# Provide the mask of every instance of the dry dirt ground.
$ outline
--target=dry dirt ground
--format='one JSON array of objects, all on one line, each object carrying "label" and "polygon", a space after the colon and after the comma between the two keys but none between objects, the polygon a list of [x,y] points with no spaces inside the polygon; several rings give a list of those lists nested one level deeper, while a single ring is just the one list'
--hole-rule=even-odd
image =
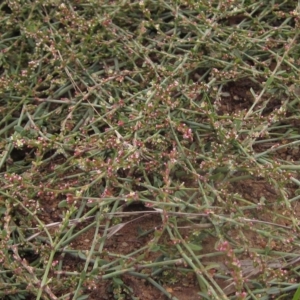
[{"label": "dry dirt ground", "polygon": [[[160,227],[162,223],[160,215],[145,212],[138,217],[138,220],[136,215],[126,217],[123,222],[131,221],[108,240],[105,245],[105,251],[121,255],[125,255],[141,248],[149,243],[153,238],[155,229]],[[224,97],[220,99],[219,113],[222,114],[228,113],[232,114],[241,110],[248,109],[252,105],[250,87],[255,91],[258,87],[255,83],[245,79],[228,85],[225,89]],[[267,204],[274,202],[278,195],[276,190],[268,183],[263,180],[255,180],[250,179],[240,182],[231,184],[229,188],[232,192],[237,192],[250,202],[258,203],[260,198],[264,197]],[[179,275],[172,274],[173,281],[171,283],[166,274],[162,281],[166,290],[178,299],[185,300],[191,300],[202,299],[198,294],[199,287],[195,277],[192,272],[183,277]],[[129,275],[123,275],[122,279],[125,284],[132,289],[132,293],[137,299],[144,300],[150,300],[154,299],[159,300],[168,299],[160,291],[146,281]],[[277,250],[290,252],[294,250],[290,245],[272,241],[262,238],[250,231],[245,231],[244,235],[251,247],[262,249],[268,247],[272,250]],[[47,224],[53,223],[61,220],[58,204],[62,199],[50,200],[47,198],[41,200],[42,210],[47,213],[39,217]],[[95,284],[91,293],[89,299],[101,300],[114,299],[111,287],[106,281],[102,281]],[[62,259],[62,270],[69,272],[76,271],[80,272],[85,263],[79,258],[73,257],[70,255],[59,255],[56,259]],[[94,237],[94,230],[92,227],[89,231],[78,237],[71,244],[72,248],[84,251],[90,249],[91,242]],[[207,236],[203,241],[201,254],[205,254],[215,252],[216,237]],[[300,160],[299,150],[285,149],[278,154],[283,159],[292,159],[296,162]],[[232,290],[232,286],[220,279],[216,278],[217,283],[229,294]],[[131,212],[145,210],[147,209],[141,205],[134,205],[126,208],[126,210]],[[266,109],[266,113],[278,107],[281,104],[275,99],[270,103]],[[225,268],[225,256],[213,257],[214,262]],[[259,218],[272,222],[271,214],[274,207],[270,205],[270,215],[266,214]],[[284,226],[292,225],[288,219],[283,218],[277,221]],[[296,216],[300,217],[300,209],[296,202],[293,206]],[[154,252],[148,254],[148,259],[152,260],[157,258],[159,254]],[[234,242],[235,240],[235,233],[233,229],[229,234]],[[290,197],[295,193],[295,187],[290,186]],[[139,238],[140,231],[144,232],[149,231],[149,234]],[[211,262],[207,257],[201,262],[204,264]],[[278,211],[280,215],[284,215],[284,211],[279,210],[283,208],[277,207]],[[166,244],[170,243],[167,237],[163,236]],[[63,293],[66,293],[66,286],[62,286]],[[253,217],[249,211],[249,218]],[[181,229],[183,235],[185,229]],[[71,293],[73,287],[69,287]],[[252,276],[258,275],[254,272]],[[257,148],[258,151],[264,150]],[[106,258],[110,260],[111,256]]]}]

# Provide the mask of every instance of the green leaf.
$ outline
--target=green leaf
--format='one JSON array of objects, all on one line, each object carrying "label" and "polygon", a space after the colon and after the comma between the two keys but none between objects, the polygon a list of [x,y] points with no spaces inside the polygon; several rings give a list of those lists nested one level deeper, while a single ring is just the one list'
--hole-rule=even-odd
[{"label": "green leaf", "polygon": [[163,254],[161,255],[157,258],[156,258],[155,262],[161,262],[165,260],[165,255]]},{"label": "green leaf", "polygon": [[267,294],[279,294],[280,293],[280,289],[276,287],[272,287],[266,290]]},{"label": "green leaf", "polygon": [[97,268],[93,269],[90,273],[90,275],[98,275],[100,273],[99,268]]},{"label": "green leaf", "polygon": [[108,264],[109,262],[106,260],[102,259],[98,259],[98,263],[100,267],[101,267]]},{"label": "green leaf", "polygon": [[6,212],[6,207],[0,207],[0,216],[4,215]]},{"label": "green leaf", "polygon": [[84,260],[86,260],[86,258],[87,258],[85,254],[83,254],[80,250],[78,253],[78,257]]},{"label": "green leaf", "polygon": [[118,277],[113,277],[113,282],[118,285],[123,285],[124,284],[122,280]]},{"label": "green leaf", "polygon": [[15,127],[14,125],[14,130],[19,133],[21,133],[25,130],[24,129],[22,126],[16,125]]},{"label": "green leaf", "polygon": [[78,298],[76,299],[79,300],[83,300],[88,299],[90,295],[83,295]]},{"label": "green leaf", "polygon": [[300,283],[299,285],[296,292],[295,293],[292,299],[293,300],[300,300]]},{"label": "green leaf", "polygon": [[4,230],[0,231],[0,235],[2,238],[3,239],[7,238],[7,232],[4,228]]},{"label": "green leaf", "polygon": [[200,299],[206,300],[210,300],[212,298],[205,293],[199,292],[198,295],[199,295],[203,298]]},{"label": "green leaf", "polygon": [[155,245],[151,247],[150,250],[152,252],[156,252],[160,250],[160,246],[159,245]]},{"label": "green leaf", "polygon": [[86,272],[83,270],[82,272],[81,270],[80,279],[84,280],[86,277]]},{"label": "green leaf", "polygon": [[197,245],[192,243],[188,243],[187,245],[191,250],[195,251],[199,251],[203,249],[204,248],[200,245]]},{"label": "green leaf", "polygon": [[63,200],[59,202],[58,207],[61,208],[68,207],[69,205],[67,201],[68,200]]},{"label": "green leaf", "polygon": [[272,81],[273,83],[274,77],[272,76],[269,78],[268,79],[266,82],[265,86],[268,87],[270,84],[271,86]]}]

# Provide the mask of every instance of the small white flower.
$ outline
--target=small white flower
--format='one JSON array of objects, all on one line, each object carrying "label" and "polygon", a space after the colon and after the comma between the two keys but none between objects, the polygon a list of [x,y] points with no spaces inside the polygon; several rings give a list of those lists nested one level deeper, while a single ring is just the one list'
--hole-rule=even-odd
[{"label": "small white flower", "polygon": [[18,139],[16,142],[16,145],[19,147],[23,147],[24,143],[23,145],[23,141]]}]

